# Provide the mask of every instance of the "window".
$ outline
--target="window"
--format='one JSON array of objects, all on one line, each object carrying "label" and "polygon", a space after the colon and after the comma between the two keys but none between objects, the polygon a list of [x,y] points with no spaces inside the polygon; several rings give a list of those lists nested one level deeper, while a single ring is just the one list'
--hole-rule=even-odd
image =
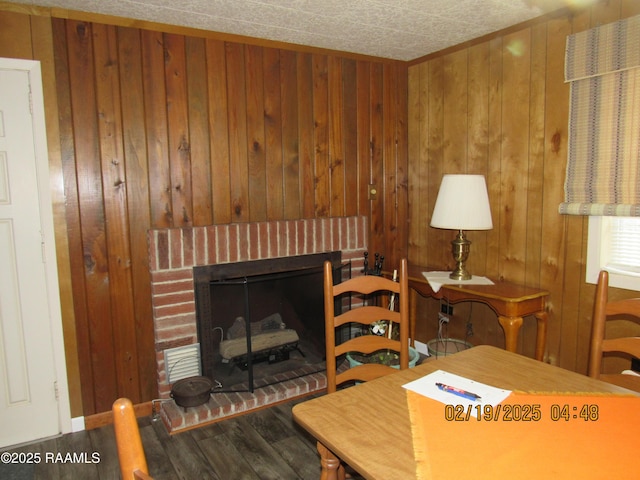
[{"label": "window", "polygon": [[590,216],[589,221],[586,282],[597,284],[597,277],[600,270],[607,270],[610,274],[609,282],[611,286],[640,291],[640,217],[622,217]]},{"label": "window", "polygon": [[589,215],[589,225],[586,281],[595,284],[600,270],[609,270],[609,284],[616,287],[640,291],[640,48],[640,14],[632,17],[577,33],[568,36],[565,55],[565,80],[570,83],[569,140],[564,202],[558,207],[561,214]]}]

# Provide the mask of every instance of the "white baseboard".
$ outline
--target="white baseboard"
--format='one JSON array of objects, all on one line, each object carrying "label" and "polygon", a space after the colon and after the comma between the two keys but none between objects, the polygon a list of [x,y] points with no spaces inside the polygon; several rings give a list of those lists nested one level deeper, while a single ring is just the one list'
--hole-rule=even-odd
[{"label": "white baseboard", "polygon": [[84,417],[76,417],[71,419],[71,431],[74,432],[84,431],[85,430],[85,426]]}]

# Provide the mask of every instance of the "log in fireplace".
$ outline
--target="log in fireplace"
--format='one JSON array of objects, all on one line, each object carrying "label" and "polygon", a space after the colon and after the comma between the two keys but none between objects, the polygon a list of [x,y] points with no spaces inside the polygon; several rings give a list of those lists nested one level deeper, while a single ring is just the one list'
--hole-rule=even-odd
[{"label": "log in fireplace", "polygon": [[277,382],[283,372],[300,371],[300,376],[325,369],[324,352],[323,263],[329,259],[336,270],[343,270],[336,278],[350,276],[350,263],[342,264],[340,251],[322,253],[194,267],[194,277],[197,331],[201,352],[202,373],[220,386],[215,392],[248,391]]}]

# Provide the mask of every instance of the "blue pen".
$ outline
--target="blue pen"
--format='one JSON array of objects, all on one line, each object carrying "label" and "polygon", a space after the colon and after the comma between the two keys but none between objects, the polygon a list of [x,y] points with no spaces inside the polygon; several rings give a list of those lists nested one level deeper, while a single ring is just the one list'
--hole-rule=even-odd
[{"label": "blue pen", "polygon": [[478,401],[482,399],[479,395],[454,387],[441,383],[436,383],[437,388],[441,390],[461,397],[473,401]]}]

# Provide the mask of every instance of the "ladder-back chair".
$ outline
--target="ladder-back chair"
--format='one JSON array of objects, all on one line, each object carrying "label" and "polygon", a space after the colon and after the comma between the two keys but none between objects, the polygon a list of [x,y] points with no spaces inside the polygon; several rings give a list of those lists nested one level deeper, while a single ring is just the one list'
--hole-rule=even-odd
[{"label": "ladder-back chair", "polygon": [[[397,282],[381,276],[367,275],[359,276],[334,285],[332,264],[328,260],[324,265],[324,298],[325,320],[327,387],[329,393],[336,391],[338,385],[350,381],[366,381],[398,371],[390,366],[377,363],[365,363],[345,370],[337,368],[338,358],[349,352],[356,352],[367,354],[387,349],[399,353],[399,369],[407,369],[409,362],[409,294],[407,266],[407,259],[401,259],[399,277]],[[352,322],[366,326],[379,320],[390,320],[399,325],[399,340],[377,335],[363,335],[354,337],[336,346],[336,328]],[[354,293],[358,299],[374,294],[395,294],[398,310],[391,310],[383,306],[371,305],[355,305],[344,313],[336,312],[336,305],[340,306],[346,303],[345,297]],[[392,331],[391,325],[388,331]]]},{"label": "ladder-back chair", "polygon": [[617,318],[628,318],[640,320],[640,298],[612,301],[608,301],[608,280],[609,276],[607,271],[601,271],[598,278],[595,298],[589,359],[588,376],[640,392],[640,377],[632,374],[617,373],[613,374],[601,374],[602,361],[604,353],[613,352],[621,353],[631,357],[640,358],[640,337],[605,338],[605,328],[607,320]]}]

